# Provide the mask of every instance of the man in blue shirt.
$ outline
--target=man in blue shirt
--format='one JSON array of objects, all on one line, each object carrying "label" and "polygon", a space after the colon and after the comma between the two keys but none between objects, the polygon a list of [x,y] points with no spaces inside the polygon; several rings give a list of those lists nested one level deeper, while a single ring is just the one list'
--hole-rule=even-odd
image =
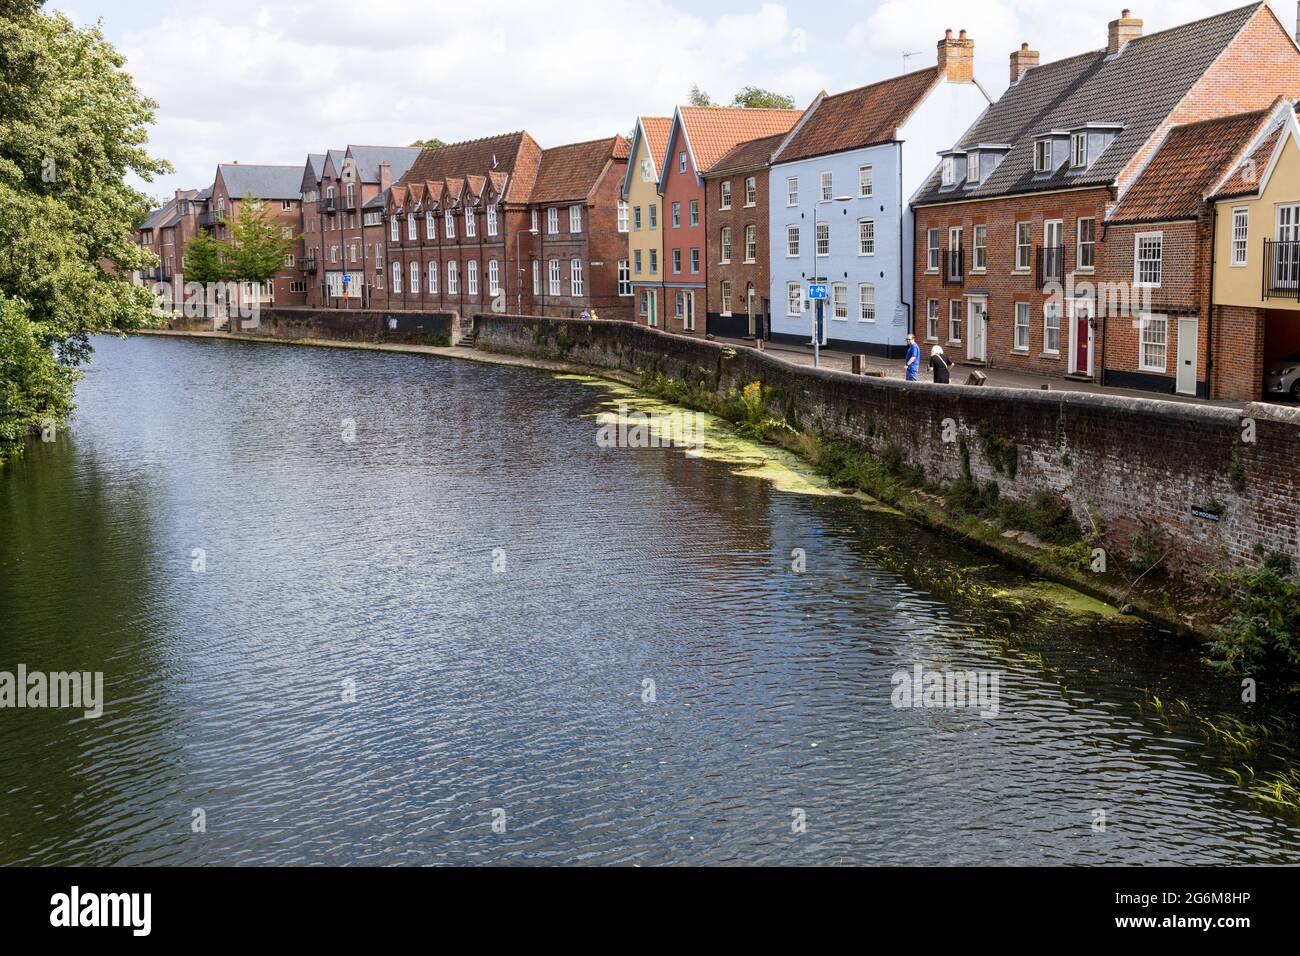
[{"label": "man in blue shirt", "polygon": [[916,344],[914,335],[909,333],[907,337],[907,349],[905,355],[905,380],[910,381],[918,381],[920,353],[920,347]]}]

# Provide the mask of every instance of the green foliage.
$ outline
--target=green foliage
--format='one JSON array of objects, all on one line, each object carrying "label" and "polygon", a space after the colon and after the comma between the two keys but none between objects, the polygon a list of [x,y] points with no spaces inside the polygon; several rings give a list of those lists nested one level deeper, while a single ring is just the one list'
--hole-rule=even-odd
[{"label": "green foliage", "polygon": [[205,284],[223,281],[227,278],[227,265],[225,261],[225,246],[211,237],[207,230],[201,230],[185,245],[184,276],[186,280]]},{"label": "green foliage", "polygon": [[286,233],[285,226],[274,217],[270,206],[255,196],[245,195],[241,203],[235,220],[222,219],[230,233],[230,241],[223,244],[224,260],[227,277],[232,280],[263,283],[273,279],[284,267],[285,257],[293,251],[300,236],[290,230]]},{"label": "green foliage", "polygon": [[699,107],[707,107],[716,105],[711,99],[708,94],[699,87],[698,84],[693,84],[688,95],[688,101],[689,105]]},{"label": "green foliage", "polygon": [[1146,573],[1156,568],[1167,554],[1169,549],[1167,535],[1159,525],[1144,523],[1140,531],[1134,536],[1129,560],[1131,565],[1142,573]]},{"label": "green foliage", "polygon": [[753,108],[794,109],[796,104],[792,97],[776,93],[754,86],[746,86],[735,95],[731,105],[736,107]]},{"label": "green foliage", "polygon": [[1271,557],[1260,567],[1213,575],[1212,579],[1221,596],[1230,599],[1232,610],[1210,648],[1210,665],[1231,675],[1254,676],[1266,675],[1278,679],[1293,679],[1300,674],[1300,590],[1297,586],[1289,558],[1277,554]]},{"label": "green foliage", "polygon": [[997,434],[989,420],[980,420],[976,430],[986,455],[994,468],[998,473],[1007,475],[1014,480],[1018,472],[1018,446],[1013,442]]},{"label": "green foliage", "polygon": [[124,61],[95,26],[80,30],[62,13],[45,13],[26,0],[0,0],[0,369],[0,451],[15,451],[24,437],[47,420],[63,421],[71,407],[77,367],[89,359],[93,334],[128,331],[153,322],[153,295],[125,277],[156,264],[152,256],[132,241],[132,229],[149,214],[150,197],[126,184],[128,173],[147,181],[171,168],[144,149],[156,104],[140,94],[123,68]]},{"label": "green foliage", "polygon": [[1048,491],[1040,491],[1033,496],[1028,503],[1005,499],[999,502],[996,509],[996,517],[1006,527],[1030,532],[1047,544],[1065,546],[1081,540],[1084,535],[1069,503]]},{"label": "green foliage", "polygon": [[420,147],[432,149],[442,148],[448,144],[444,141],[435,137],[436,138],[418,139],[409,145],[413,147]]},{"label": "green foliage", "polygon": [[1077,541],[1071,544],[1050,548],[1051,552],[1061,564],[1082,571],[1091,571],[1093,558],[1091,545],[1084,541]]},{"label": "green foliage", "polygon": [[1229,481],[1232,488],[1239,493],[1244,492],[1246,487],[1246,474],[1245,469],[1241,461],[1234,459],[1229,472]]}]

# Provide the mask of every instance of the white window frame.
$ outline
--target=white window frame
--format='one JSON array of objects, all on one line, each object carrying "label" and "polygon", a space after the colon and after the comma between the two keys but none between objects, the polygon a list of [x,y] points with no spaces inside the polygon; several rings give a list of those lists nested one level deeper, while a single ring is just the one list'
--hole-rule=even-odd
[{"label": "white window frame", "polygon": [[[1014,272],[1030,272],[1033,266],[1033,221],[1018,221],[1015,225],[1015,255]],[[1024,265],[1021,261],[1022,250],[1024,254]]]},{"label": "white window frame", "polygon": [[498,260],[494,259],[489,259],[487,272],[488,280],[488,294],[494,297],[498,295],[501,291],[500,282],[500,266]]},{"label": "white window frame", "polygon": [[534,258],[531,263],[532,281],[532,292],[534,296],[541,296],[541,283],[540,260]]},{"label": "white window frame", "polygon": [[617,207],[617,232],[625,234],[630,231],[630,211],[629,204],[624,200],[619,199]]},{"label": "white window frame", "polygon": [[447,263],[447,295],[459,295],[459,273],[458,262],[450,259]]},{"label": "white window frame", "polygon": [[926,235],[927,273],[936,274],[940,272],[942,259],[941,252],[941,231],[937,228],[929,228]]},{"label": "white window frame", "polygon": [[1074,168],[1081,168],[1087,166],[1087,134],[1083,132],[1074,132],[1071,138],[1071,166]]},{"label": "white window frame", "polygon": [[726,211],[731,209],[731,180],[724,179],[720,183],[720,210]]},{"label": "white window frame", "polygon": [[971,269],[972,273],[982,273],[987,271],[987,261],[988,229],[987,224],[975,224],[972,229],[972,250]]},{"label": "white window frame", "polygon": [[456,238],[455,214],[453,209],[449,208],[445,210],[444,219],[444,230],[445,238],[452,239]]},{"label": "white window frame", "polygon": [[580,258],[575,258],[570,260],[570,288],[572,297],[581,297],[585,295],[584,290],[584,285],[583,264]]},{"label": "white window frame", "polygon": [[732,238],[730,226],[723,226],[720,230],[720,264],[726,265],[731,263]]},{"label": "white window frame", "polygon": [[642,250],[638,248],[633,250],[633,259],[635,274],[639,275],[643,274],[643,254]]},{"label": "white window frame", "polygon": [[1052,168],[1052,143],[1050,138],[1045,138],[1034,141],[1034,173],[1043,173],[1050,172]]},{"label": "white window frame", "polygon": [[432,260],[428,262],[427,273],[427,286],[429,294],[434,295],[438,294],[439,290],[439,280],[440,268],[437,260]]},{"label": "white window frame", "polygon": [[557,297],[561,295],[561,282],[560,259],[554,258],[548,261],[548,295]]},{"label": "white window frame", "polygon": [[397,216],[390,217],[390,241],[395,242],[400,242],[400,224]]},{"label": "white window frame", "polygon": [[569,234],[580,234],[582,231],[582,224],[581,207],[577,205],[569,206]]},{"label": "white window frame", "polygon": [[803,296],[802,285],[797,282],[789,282],[787,285],[787,315],[796,316],[800,315],[802,311]]},{"label": "white window frame", "polygon": [[948,331],[948,344],[953,345],[962,343],[961,335],[964,323],[963,314],[963,299],[949,299]]},{"label": "white window frame", "polygon": [[410,293],[413,295],[418,295],[420,291],[420,283],[422,268],[418,261],[413,260],[409,263],[410,283]]},{"label": "white window frame", "polygon": [[[1048,356],[1059,357],[1062,329],[1063,311],[1059,302],[1049,302],[1044,303],[1043,320],[1043,354]],[[1048,321],[1054,317],[1056,321],[1055,333],[1056,341],[1056,348],[1050,348],[1051,338],[1050,334],[1051,328]]]},{"label": "white window frame", "polygon": [[786,203],[787,207],[796,207],[799,203],[799,181],[797,176],[786,177]]},{"label": "white window frame", "polygon": [[469,259],[466,263],[466,294],[472,296],[477,296],[479,292],[479,286],[478,263],[477,259]]},{"label": "white window frame", "polygon": [[941,184],[944,186],[950,186],[955,184],[955,157],[948,155],[941,158]]},{"label": "white window frame", "polygon": [[559,233],[559,216],[558,207],[549,207],[547,210],[547,233],[551,235],[555,235]]},{"label": "white window frame", "polygon": [[[1167,315],[1158,313],[1142,313],[1139,317],[1138,366],[1139,371],[1163,373],[1167,372],[1169,344],[1169,320]],[[1160,349],[1161,361],[1159,365],[1147,360],[1147,347]],[[1149,330],[1159,327],[1162,331],[1162,341],[1149,341]]]},{"label": "white window frame", "polygon": [[1249,206],[1239,206],[1232,209],[1230,242],[1230,267],[1245,267],[1248,263],[1249,223]]},{"label": "white window frame", "polygon": [[746,208],[754,208],[757,204],[757,182],[755,176],[750,176],[745,179],[745,202],[744,204]]},{"label": "white window frame", "polygon": [[694,227],[700,225],[700,212],[698,199],[690,199],[688,207],[689,226]]},{"label": "white window frame", "polygon": [[433,210],[426,210],[425,217],[425,225],[426,239],[430,241],[435,240],[435,235],[436,225]]},{"label": "white window frame", "polygon": [[[1145,232],[1134,235],[1134,286],[1140,288],[1159,288],[1161,284],[1163,267],[1163,232]],[[1157,255],[1154,259],[1141,257],[1144,242],[1156,242]],[[1154,263],[1154,280],[1142,278],[1144,264]]]},{"label": "white window frame", "polygon": [[[1013,340],[1012,351],[1017,353],[1028,354],[1030,347],[1031,306],[1029,302],[1015,302],[1013,309]],[[1019,341],[1023,331],[1023,346]]]},{"label": "white window frame", "polygon": [[727,279],[723,279],[720,283],[720,314],[723,316],[731,316],[730,304],[731,290],[731,281]]},{"label": "white window frame", "polygon": [[617,285],[619,297],[632,297],[633,291],[630,264],[628,260],[621,259],[617,261]]},{"label": "white window frame", "polygon": [[874,218],[863,218],[858,221],[859,231],[859,256],[874,256],[876,246]]},{"label": "white window frame", "polygon": [[844,282],[834,282],[831,288],[831,319],[837,321],[847,321],[849,316],[848,297],[848,284]]},{"label": "white window frame", "polygon": [[408,241],[412,241],[417,240],[417,221],[414,212],[409,212],[406,217],[407,231],[407,237]]},{"label": "white window frame", "polygon": [[798,258],[800,254],[801,242],[801,231],[799,225],[787,225],[786,230],[786,258]]},{"label": "white window frame", "polygon": [[816,226],[815,237],[815,253],[817,258],[825,258],[830,256],[830,224],[826,222],[818,222]]},{"label": "white window frame", "polygon": [[822,171],[820,174],[820,196],[822,201],[829,201],[833,199],[833,171]]},{"label": "white window frame", "polygon": [[977,184],[980,180],[980,171],[979,156],[978,152],[968,152],[966,156],[966,180],[967,184]]},{"label": "white window frame", "polygon": [[927,300],[927,312],[926,341],[934,342],[938,341],[940,314],[940,300],[936,298],[931,298]]},{"label": "white window frame", "polygon": [[751,264],[757,262],[757,225],[748,223],[745,227],[744,254],[744,263]]},{"label": "white window frame", "polygon": [[[1095,272],[1096,254],[1096,217],[1079,217],[1076,222],[1076,270],[1083,272]],[[1092,237],[1088,242],[1084,242],[1084,223],[1092,223]],[[1091,262],[1085,266],[1083,261],[1085,248],[1089,250],[1091,257]]]},{"label": "white window frame", "polygon": [[872,164],[859,165],[859,198],[871,198],[874,193],[873,170]]},{"label": "white window frame", "polygon": [[858,289],[859,295],[859,311],[858,322],[863,323],[876,323],[875,286],[871,283],[859,283]]},{"label": "white window frame", "polygon": [[392,264],[392,292],[399,295],[402,291],[402,264],[395,260]]},{"label": "white window frame", "polygon": [[465,226],[465,234],[466,238],[472,238],[476,237],[476,218],[474,212],[474,208],[470,205],[466,205],[464,210]]},{"label": "white window frame", "polygon": [[486,221],[487,235],[492,237],[496,236],[498,231],[497,214],[496,206],[493,203],[486,206]]}]

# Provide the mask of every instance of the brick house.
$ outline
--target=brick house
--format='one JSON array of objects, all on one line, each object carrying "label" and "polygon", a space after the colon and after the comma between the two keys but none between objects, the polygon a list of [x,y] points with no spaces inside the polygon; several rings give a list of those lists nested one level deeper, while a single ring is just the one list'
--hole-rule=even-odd
[{"label": "brick house", "polygon": [[706,260],[709,272],[706,300],[708,331],[718,335],[769,338],[770,318],[768,239],[768,175],[772,154],[786,136],[781,133],[737,144],[704,172],[706,203],[711,222],[705,234]]},{"label": "brick house", "polygon": [[658,185],[672,117],[639,116],[637,120],[630,145],[630,158],[620,196],[628,208],[630,223],[628,238],[628,258],[632,268],[633,295],[636,301],[636,321],[655,328],[663,321],[663,220]]},{"label": "brick house", "polygon": [[[269,205],[273,218],[289,234],[300,235],[302,228],[301,191],[304,171],[302,166],[241,164],[236,162],[218,166],[214,180],[208,213],[201,221],[205,228],[210,228],[215,239],[227,240],[227,229],[219,220],[235,221],[245,198],[251,196]],[[242,283],[239,293],[242,301],[249,304],[255,296],[263,306],[301,306],[306,304],[306,279],[298,260],[303,257],[301,237],[295,249],[286,259],[283,269],[270,281],[259,287],[251,283]]]},{"label": "brick house", "polygon": [[[1266,108],[1300,81],[1300,49],[1266,4],[1256,3],[1144,37],[1141,22],[1126,11],[1108,25],[1107,47],[1042,66],[1027,43],[1010,55],[1011,86],[952,147],[940,152],[940,165],[914,197],[916,313],[913,328],[919,340],[943,345],[951,357],[967,362],[1170,392],[1177,385],[1173,375],[1149,373],[1138,367],[1131,311],[1153,291],[1149,283],[1135,281],[1133,222],[1112,235],[1110,220],[1175,126]],[[1204,392],[1204,333],[1198,329],[1197,389]],[[1194,247],[1182,239],[1163,252],[1168,257],[1194,256]],[[1206,320],[1206,305],[1179,302],[1180,314]],[[1154,248],[1150,242],[1140,250],[1145,259]]]},{"label": "brick house", "polygon": [[307,277],[307,304],[314,307],[353,308],[369,306],[375,284],[384,282],[384,229],[382,204],[367,208],[366,204],[383,195],[395,179],[402,177],[421,152],[421,147],[351,146],[308,156],[302,185],[304,258],[303,270]]},{"label": "brick house", "polygon": [[173,283],[173,302],[183,303],[183,289],[176,283],[184,281],[184,254],[187,243],[198,231],[200,218],[206,210],[211,191],[210,187],[204,190],[188,189],[176,189],[173,198],[151,213],[135,231],[136,243],[154,254],[159,260],[158,266],[141,274],[140,278],[145,280]]},{"label": "brick house", "polygon": [[706,236],[709,228],[703,173],[740,142],[788,132],[803,113],[798,110],[682,106],[675,111],[657,185],[662,207],[665,260],[662,264],[666,330],[703,336],[707,323],[698,321],[701,306],[707,306]]},{"label": "brick house", "polygon": [[[577,317],[593,309],[600,318],[632,320],[634,296],[628,251],[629,213],[620,196],[630,154],[628,141],[621,135],[544,150],[529,201],[530,229],[537,229],[535,258],[524,270],[511,277],[512,281],[527,274],[537,314],[560,317]],[[516,310],[524,301],[521,287],[509,307]]]}]

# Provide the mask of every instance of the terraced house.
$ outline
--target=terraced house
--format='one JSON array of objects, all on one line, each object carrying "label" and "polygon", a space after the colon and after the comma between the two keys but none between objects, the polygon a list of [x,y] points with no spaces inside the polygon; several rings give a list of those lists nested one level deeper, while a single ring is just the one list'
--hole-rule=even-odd
[{"label": "terraced house", "polygon": [[655,328],[663,322],[663,272],[663,230],[658,183],[672,117],[639,116],[635,125],[629,149],[630,161],[625,171],[621,194],[628,215],[628,258],[632,272],[632,286],[638,322]]},{"label": "terraced house", "polygon": [[[247,197],[270,205],[273,218],[287,234],[300,234],[302,224],[301,199],[303,167],[295,165],[255,165],[235,163],[219,164],[215,175],[207,214],[200,216],[200,225],[210,229],[215,238],[227,239],[227,228],[220,223],[222,219],[234,221]],[[238,292],[243,304],[259,302],[261,306],[303,306],[306,302],[306,281],[300,263],[302,252],[300,239],[297,250],[286,257],[283,269],[271,280],[262,284],[243,282]]]},{"label": "terraced house", "polygon": [[151,213],[135,231],[136,243],[150,251],[160,260],[158,266],[140,275],[141,279],[155,282],[164,281],[172,284],[172,301],[178,304],[183,303],[184,260],[185,248],[191,238],[198,232],[200,219],[206,210],[211,192],[211,187],[201,190],[175,190],[173,198]]},{"label": "terraced house", "polygon": [[953,130],[967,129],[989,105],[990,98],[974,79],[974,42],[963,29],[956,37],[950,29],[937,44],[937,65],[835,95],[820,94],[771,158],[768,250],[773,339],[811,342],[817,310],[805,297],[806,286],[814,281],[828,285],[829,302],[823,304],[822,343],[878,355],[898,356],[904,348],[913,306],[912,215],[908,200],[935,167],[934,153],[949,141]]},{"label": "terraced house", "polygon": [[[1189,205],[1154,212],[1162,181],[1188,152],[1203,146],[1195,131],[1175,133],[1176,127],[1268,108],[1300,83],[1300,48],[1265,3],[1254,4],[1146,36],[1141,21],[1126,11],[1108,24],[1106,47],[1043,66],[1027,43],[1010,55],[1010,88],[955,144],[940,152],[940,165],[914,198],[916,313],[913,326],[919,339],[941,344],[957,360],[1159,391],[1229,396],[1229,379],[1208,380],[1209,285],[1188,274],[1174,293],[1173,278],[1196,263],[1195,218]],[[1231,150],[1218,148],[1213,162],[1228,161]],[[1232,141],[1241,131],[1215,130]],[[1196,370],[1178,375],[1174,364]]]}]

